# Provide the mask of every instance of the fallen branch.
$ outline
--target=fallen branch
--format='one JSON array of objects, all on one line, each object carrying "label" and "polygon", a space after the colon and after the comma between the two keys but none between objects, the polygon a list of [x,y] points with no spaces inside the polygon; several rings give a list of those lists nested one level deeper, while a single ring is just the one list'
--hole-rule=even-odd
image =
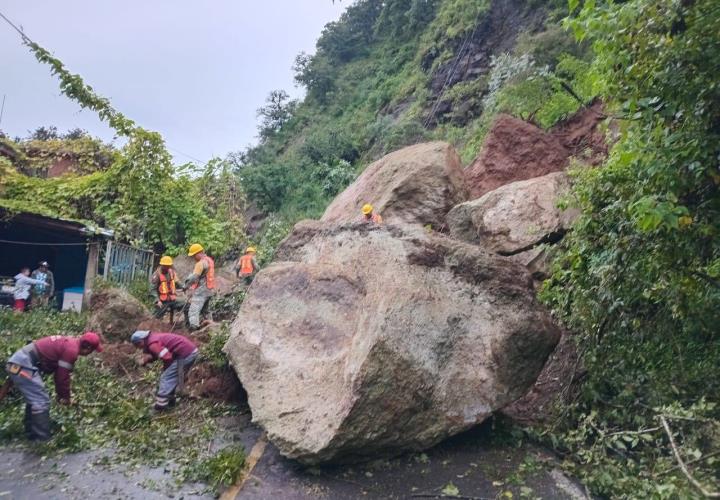
[{"label": "fallen branch", "polygon": [[642,429],[635,431],[619,431],[611,433],[605,435],[605,437],[620,435],[636,435],[649,433],[654,432],[661,429],[661,427],[651,427],[653,428]]},{"label": "fallen branch", "polygon": [[[720,455],[720,450],[705,455],[699,458],[686,462],[686,465],[689,465],[704,461],[710,458]],[[656,474],[656,477],[664,476],[670,473],[679,468],[679,466],[677,465],[669,469]]]},{"label": "fallen branch", "polygon": [[493,500],[488,497],[470,496],[456,495],[451,495],[440,493],[417,493],[410,496],[416,498],[451,498],[465,500]]},{"label": "fallen branch", "polygon": [[694,486],[707,498],[720,498],[720,492],[715,492],[709,491],[691,475],[681,457],[675,443],[672,433],[665,417],[660,414],[659,418],[667,435],[674,454],[680,468],[690,483]]}]

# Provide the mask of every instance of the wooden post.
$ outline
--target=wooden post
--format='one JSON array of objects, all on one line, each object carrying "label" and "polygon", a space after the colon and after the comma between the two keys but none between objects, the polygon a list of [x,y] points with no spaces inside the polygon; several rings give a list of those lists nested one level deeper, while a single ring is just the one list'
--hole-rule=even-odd
[{"label": "wooden post", "polygon": [[88,258],[85,277],[83,297],[83,308],[89,307],[89,301],[95,279],[97,275],[99,252],[99,244],[96,242],[91,242],[88,246]]}]

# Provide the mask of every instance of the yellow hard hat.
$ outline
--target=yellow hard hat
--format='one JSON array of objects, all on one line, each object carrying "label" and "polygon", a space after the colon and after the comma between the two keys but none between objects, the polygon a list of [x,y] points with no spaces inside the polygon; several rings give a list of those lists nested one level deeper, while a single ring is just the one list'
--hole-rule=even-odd
[{"label": "yellow hard hat", "polygon": [[173,259],[169,256],[164,256],[159,260],[160,265],[168,266],[172,266],[173,264]]},{"label": "yellow hard hat", "polygon": [[365,204],[362,208],[362,213],[365,215],[372,213],[373,209],[372,205],[368,204]]},{"label": "yellow hard hat", "polygon": [[251,253],[249,252],[256,253],[256,248],[252,246],[251,246],[246,249],[246,253]]},{"label": "yellow hard hat", "polygon": [[198,253],[203,251],[204,249],[201,244],[194,243],[196,244],[193,244],[189,247],[188,256],[193,256]]}]

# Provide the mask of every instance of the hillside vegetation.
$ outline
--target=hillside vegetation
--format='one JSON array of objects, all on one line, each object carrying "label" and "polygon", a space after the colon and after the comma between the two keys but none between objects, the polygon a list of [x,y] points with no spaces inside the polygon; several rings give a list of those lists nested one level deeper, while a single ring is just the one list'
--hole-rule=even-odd
[{"label": "hillside vegetation", "polygon": [[478,152],[484,135],[496,114],[506,111],[549,128],[594,96],[588,49],[560,27],[560,19],[567,13],[563,2],[459,0],[362,0],[349,7],[338,22],[328,24],[319,39],[315,55],[299,54],[295,63],[296,81],[308,91],[302,102],[290,101],[285,91],[273,91],[260,111],[259,144],[235,156],[247,195],[265,211],[278,212],[292,219],[319,216],[331,199],[354,179],[358,172],[372,160],[400,147],[432,139],[448,140],[459,148],[465,161],[470,161]]}]

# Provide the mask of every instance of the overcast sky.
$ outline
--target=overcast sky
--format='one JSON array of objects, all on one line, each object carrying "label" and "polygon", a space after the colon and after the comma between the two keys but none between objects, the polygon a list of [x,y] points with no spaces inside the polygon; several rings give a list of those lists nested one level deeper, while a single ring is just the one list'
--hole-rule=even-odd
[{"label": "overcast sky", "polygon": [[[161,132],[178,162],[190,161],[180,152],[203,161],[240,149],[256,140],[256,111],[272,89],[283,89],[298,97],[302,91],[294,86],[291,65],[300,51],[313,52],[316,40],[327,22],[337,19],[351,1],[313,0],[214,0],[203,2],[184,0],[68,0],[62,1],[12,0],[0,2],[0,12],[22,27],[28,36],[54,54],[74,73],[78,73],[100,94],[109,98],[116,108],[145,128]],[[0,19],[0,101],[7,96],[0,129],[11,136],[22,136],[41,125],[56,125],[61,132],[78,126],[105,140],[111,140],[114,133],[90,111],[80,111],[80,107],[60,94],[57,80],[51,76],[47,66],[39,64],[14,31]]]}]

